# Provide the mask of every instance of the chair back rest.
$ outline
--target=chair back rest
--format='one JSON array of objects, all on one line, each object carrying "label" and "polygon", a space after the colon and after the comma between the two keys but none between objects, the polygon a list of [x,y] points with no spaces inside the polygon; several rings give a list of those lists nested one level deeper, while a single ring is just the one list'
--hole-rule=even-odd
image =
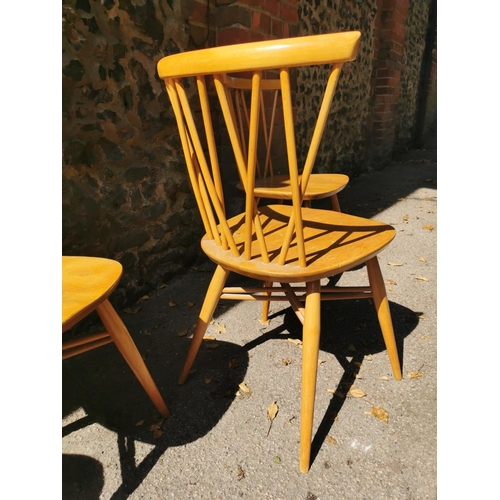
[{"label": "chair back rest", "polygon": [[[281,93],[285,138],[293,207],[279,256],[272,264],[284,265],[292,242],[297,252],[299,266],[306,267],[306,263],[301,204],[319,147],[342,65],[355,59],[359,47],[360,31],[349,32],[301,37],[211,48],[167,56],[159,61],[157,67],[159,76],[164,80],[174,111],[190,179],[206,232],[205,236],[235,256],[248,261],[254,259],[267,263],[271,263],[253,192],[257,165],[257,145],[260,125],[261,91],[268,86],[276,86]],[[312,65],[327,65],[331,68],[300,180],[297,158],[290,78],[290,68]],[[214,86],[234,155],[237,169],[245,191],[245,209],[243,226],[231,229],[226,216],[222,183],[209,91],[210,85]],[[229,77],[238,74],[250,75],[251,91],[248,115],[248,139],[243,141],[231,89],[239,82]],[[280,77],[271,83],[262,75],[269,71],[277,71]],[[244,233],[242,245],[235,237],[235,230]],[[197,91],[197,99],[189,92]],[[255,240],[259,251],[255,253]]]},{"label": "chair back rest", "polygon": [[[281,87],[280,78],[264,79],[261,80],[260,93],[260,107],[259,111],[261,120],[260,135],[258,139],[258,145],[263,145],[264,152],[261,160],[257,155],[256,162],[256,174],[258,178],[273,177],[274,173],[271,151],[272,151],[273,139],[275,129],[277,108]],[[249,104],[251,101],[252,79],[225,75],[225,83],[232,91],[233,100],[236,113],[238,138],[239,138],[244,159],[248,161],[247,150],[247,142],[250,123]],[[271,94],[272,106],[270,110],[267,105],[268,100],[265,98],[265,94]]]}]

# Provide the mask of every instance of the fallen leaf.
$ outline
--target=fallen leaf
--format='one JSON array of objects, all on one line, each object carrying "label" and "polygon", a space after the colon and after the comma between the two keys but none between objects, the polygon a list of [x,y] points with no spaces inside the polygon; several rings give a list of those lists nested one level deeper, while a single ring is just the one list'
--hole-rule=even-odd
[{"label": "fallen leaf", "polygon": [[211,382],[212,378],[208,376],[205,376],[204,378],[204,382],[207,384],[209,384]]},{"label": "fallen leaf", "polygon": [[207,342],[206,347],[209,349],[214,349],[219,347],[219,344],[217,342],[213,341],[208,343]]},{"label": "fallen leaf", "polygon": [[331,389],[327,388],[327,392],[335,394],[333,395],[339,397],[344,398],[345,396],[345,394],[337,390],[333,389]]},{"label": "fallen leaf", "polygon": [[187,303],[189,307],[193,307],[195,304],[195,302],[188,301]]},{"label": "fallen leaf", "polygon": [[319,358],[318,362],[318,366],[319,366],[324,363],[325,363],[325,360],[320,360]]},{"label": "fallen leaf", "polygon": [[429,281],[429,279],[423,276],[416,276],[415,279],[423,281]]},{"label": "fallen leaf", "polygon": [[403,266],[403,263],[400,263],[388,262],[388,265],[391,266]]},{"label": "fallen leaf", "polygon": [[332,437],[328,435],[326,439],[329,444],[333,446],[337,444],[337,440]]},{"label": "fallen leaf", "polygon": [[433,231],[432,230],[436,228],[432,225],[427,224],[423,226],[422,225],[422,229],[427,230]]},{"label": "fallen leaf", "polygon": [[389,377],[385,376],[380,376],[380,379],[383,380],[389,380]]},{"label": "fallen leaf", "polygon": [[267,415],[270,421],[269,427],[267,432],[266,437],[268,436],[272,425],[272,423],[276,416],[278,412],[278,406],[276,405],[276,401],[274,401],[267,409]]},{"label": "fallen leaf", "polygon": [[367,354],[369,355],[366,355],[365,360],[367,361],[371,361],[373,360],[373,356],[371,354]]},{"label": "fallen leaf", "polygon": [[141,310],[142,306],[138,306],[140,307],[130,308],[128,308],[124,309],[124,312],[131,314],[135,314],[139,312]]},{"label": "fallen leaf", "polygon": [[387,283],[391,285],[395,285],[397,284],[394,280],[388,279],[387,278],[386,283]]},{"label": "fallen leaf", "polygon": [[355,378],[358,379],[363,379],[363,377],[358,374],[355,374]]},{"label": "fallen leaf", "polygon": [[173,307],[177,306],[177,304],[174,300],[170,299],[168,303],[169,305],[169,306]]},{"label": "fallen leaf", "polygon": [[291,343],[298,346],[302,345],[302,341],[298,339],[296,339],[288,338],[287,340]]},{"label": "fallen leaf", "polygon": [[403,221],[407,222],[409,219],[409,215],[404,215],[403,217]]},{"label": "fallen leaf", "polygon": [[419,337],[424,340],[427,340],[431,338],[430,336],[426,335]]},{"label": "fallen leaf", "polygon": [[411,379],[420,377],[423,375],[418,371],[414,371],[412,372],[408,372],[408,377]]},{"label": "fallen leaf", "polygon": [[205,335],[203,338],[203,340],[208,341],[215,341],[215,337],[211,335]]},{"label": "fallen leaf", "polygon": [[420,257],[419,260],[419,261],[424,262],[426,262],[426,259],[424,257]]},{"label": "fallen leaf", "polygon": [[245,473],[239,464],[237,467],[237,480],[241,480],[245,477]]},{"label": "fallen leaf", "polygon": [[243,382],[239,384],[239,388],[244,392],[246,393],[250,393],[250,390],[248,386]]},{"label": "fallen leaf", "polygon": [[220,323],[217,323],[216,329],[216,333],[223,333],[223,334],[227,333],[227,331],[225,325]]},{"label": "fallen leaf", "polygon": [[134,425],[136,426],[140,426],[144,424],[145,420],[141,420],[139,421]]},{"label": "fallen leaf", "polygon": [[274,420],[277,414],[279,409],[276,403],[276,401],[272,402],[267,409],[267,414],[268,418],[272,421]]},{"label": "fallen leaf", "polygon": [[361,398],[367,395],[366,394],[366,393],[360,389],[354,386],[352,386],[348,392],[348,397]]},{"label": "fallen leaf", "polygon": [[285,366],[290,365],[292,361],[290,357],[282,359],[282,364]]},{"label": "fallen leaf", "polygon": [[371,414],[376,417],[380,420],[386,422],[387,424],[389,415],[388,412],[381,407],[379,406],[372,406],[371,410]]},{"label": "fallen leaf", "polygon": [[160,429],[158,429],[154,431],[153,434],[154,439],[157,439],[161,437],[163,433]]},{"label": "fallen leaf", "polygon": [[177,336],[182,337],[182,336],[186,336],[189,330],[189,328],[187,328],[177,333]]},{"label": "fallen leaf", "polygon": [[147,295],[145,295],[139,299],[137,303],[139,304],[140,303],[146,300],[149,300],[150,297]]}]

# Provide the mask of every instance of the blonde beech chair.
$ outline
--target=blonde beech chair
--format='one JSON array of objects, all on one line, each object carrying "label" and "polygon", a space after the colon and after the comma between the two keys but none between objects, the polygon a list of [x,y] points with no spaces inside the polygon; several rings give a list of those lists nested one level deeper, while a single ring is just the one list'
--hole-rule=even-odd
[{"label": "blonde beech chair", "polygon": [[[261,198],[276,200],[280,203],[292,199],[291,181],[289,175],[285,174],[276,175],[274,171],[272,150],[279,96],[281,91],[281,83],[279,78],[261,80],[260,101],[260,116],[262,123],[260,129],[260,139],[264,146],[261,161],[257,158],[256,163],[256,177],[254,185],[254,195],[258,204]],[[247,151],[248,129],[250,121],[248,102],[251,96],[252,82],[251,78],[242,78],[224,75],[224,82],[227,87],[232,90],[232,96],[236,113],[238,139],[239,139],[244,159],[247,161]],[[312,201],[329,197],[332,210],[341,211],[337,193],[343,190],[349,181],[349,177],[344,174],[330,173],[328,174],[311,174],[303,198],[303,205],[310,207]],[[270,109],[266,109],[266,93],[273,100]],[[243,181],[237,184],[237,189],[244,193]],[[270,114],[269,123],[266,115]]]},{"label": "blonde beech chair", "polygon": [[[395,229],[385,223],[348,215],[337,211],[303,207],[303,201],[342,65],[356,58],[360,37],[360,32],[345,32],[212,48],[168,56],[158,62],[158,74],[165,82],[176,118],[189,175],[206,233],[201,242],[202,249],[217,266],[206,295],[179,380],[182,385],[187,378],[219,299],[277,301],[288,301],[303,325],[303,345],[300,446],[300,471],[309,471],[320,332],[320,300],[371,298],[375,306],[394,376],[398,381],[402,377],[387,296],[377,256],[395,237]],[[262,73],[267,70],[279,70],[292,205],[278,204],[258,207],[255,196],[255,182]],[[301,177],[298,172],[290,82],[290,68],[310,65],[329,65],[331,69]],[[225,215],[224,196],[207,85],[213,82],[245,192],[245,212],[229,219]],[[238,134],[238,122],[225,75],[251,71],[252,88],[249,115],[248,153],[244,156]],[[366,262],[369,286],[353,287],[321,287],[321,280],[354,268]],[[224,287],[231,272],[263,282],[280,283],[274,287]],[[191,105],[201,113],[200,123],[196,122]]]},{"label": "blonde beech chair", "polygon": [[88,335],[82,338],[66,341],[62,346],[62,358],[65,359],[88,351],[109,343],[114,342],[160,414],[164,417],[169,417],[169,411],[152,378],[133,340],[124,324],[110,303],[108,298],[116,288],[122,275],[122,266],[118,261],[102,258],[71,256],[62,256],[62,329],[63,333],[72,327],[95,310],[107,331],[103,333]]}]

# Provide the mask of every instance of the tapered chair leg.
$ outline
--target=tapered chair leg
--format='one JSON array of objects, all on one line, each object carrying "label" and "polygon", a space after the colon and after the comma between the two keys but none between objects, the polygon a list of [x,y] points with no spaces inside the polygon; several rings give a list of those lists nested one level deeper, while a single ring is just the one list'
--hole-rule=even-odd
[{"label": "tapered chair leg", "polygon": [[[270,301],[263,301],[262,304],[262,309],[261,322],[264,326],[265,325],[269,324],[269,320],[268,316],[269,316]],[[265,286],[263,287],[272,287],[273,282],[269,281],[265,281],[263,285]],[[270,295],[270,293],[266,292],[264,292],[268,295]]]},{"label": "tapered chair leg", "polygon": [[305,316],[303,329],[302,362],[302,385],[301,408],[300,453],[300,471],[304,473],[308,472],[310,465],[311,446],[317,371],[319,349],[320,331],[320,308],[321,304],[320,287],[320,281],[307,283],[306,288]]},{"label": "tapered chair leg", "polygon": [[341,212],[340,205],[339,203],[337,194],[335,194],[330,197],[330,199],[331,207],[333,211],[336,211]]},{"label": "tapered chair leg", "polygon": [[384,283],[377,256],[367,261],[367,269],[375,307],[386,347],[394,376],[396,380],[402,380],[401,370],[394,333],[390,311]]},{"label": "tapered chair leg", "polygon": [[216,269],[211,281],[200,313],[195,331],[189,347],[188,352],[179,380],[179,384],[183,384],[186,380],[195,358],[197,354],[203,338],[219,300],[221,294],[230,272],[225,270],[220,265]]},{"label": "tapered chair leg", "polygon": [[107,299],[96,308],[99,316],[107,331],[118,349],[128,364],[160,414],[164,417],[169,417],[169,411],[141,356],[126,327],[108,300]]}]

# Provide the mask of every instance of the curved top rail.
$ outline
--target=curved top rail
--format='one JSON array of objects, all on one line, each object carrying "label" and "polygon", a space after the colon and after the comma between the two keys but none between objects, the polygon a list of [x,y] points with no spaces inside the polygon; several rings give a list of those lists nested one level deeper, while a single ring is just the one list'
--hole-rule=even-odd
[{"label": "curved top rail", "polygon": [[222,73],[272,69],[285,67],[353,61],[356,57],[361,35],[359,31],[346,32],[246,43],[204,49],[166,56],[158,62],[157,68],[160,78],[171,78]]}]

